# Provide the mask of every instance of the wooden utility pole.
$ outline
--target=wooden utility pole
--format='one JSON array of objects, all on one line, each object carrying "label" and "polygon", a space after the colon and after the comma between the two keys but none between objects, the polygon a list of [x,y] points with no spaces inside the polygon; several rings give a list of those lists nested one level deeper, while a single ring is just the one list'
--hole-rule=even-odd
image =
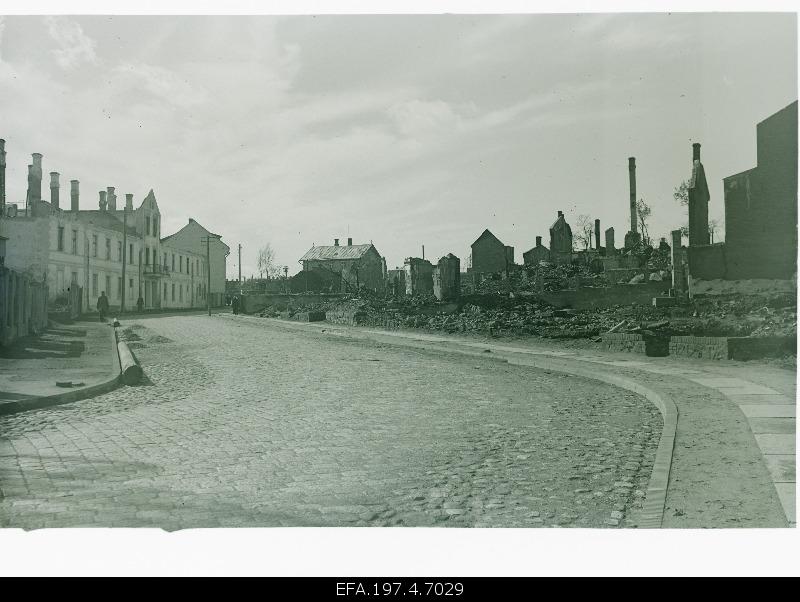
[{"label": "wooden utility pole", "polygon": [[211,280],[210,269],[210,246],[211,236],[205,236],[201,240],[206,243],[206,260],[207,282],[207,289],[206,294],[208,315],[211,316],[210,289]]},{"label": "wooden utility pole", "polygon": [[127,204],[123,210],[123,232],[122,255],[122,276],[121,299],[120,314],[125,313],[125,307],[126,277],[127,249]]},{"label": "wooden utility pole", "polygon": [[242,278],[241,273],[241,257],[242,245],[238,243],[238,278],[239,286],[241,287]]}]

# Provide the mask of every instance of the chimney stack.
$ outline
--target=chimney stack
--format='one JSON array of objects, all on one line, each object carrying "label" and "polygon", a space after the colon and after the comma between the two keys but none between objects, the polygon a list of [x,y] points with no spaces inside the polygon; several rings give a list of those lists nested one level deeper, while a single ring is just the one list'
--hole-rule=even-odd
[{"label": "chimney stack", "polygon": [[106,211],[107,207],[107,192],[103,190],[99,191],[99,207],[100,211]]},{"label": "chimney stack", "polygon": [[536,247],[541,247],[542,245],[542,236],[536,236]]},{"label": "chimney stack", "polygon": [[59,195],[60,191],[59,174],[58,172],[51,172],[50,175],[51,180],[50,182],[51,200],[51,204],[54,209],[59,209],[59,201],[60,203]]},{"label": "chimney stack", "polygon": [[600,220],[596,218],[594,223],[595,243],[595,247],[598,251],[601,247],[600,230]]},{"label": "chimney stack", "polygon": [[130,212],[133,211],[133,194],[127,192],[125,196],[126,198],[125,210]]},{"label": "chimney stack", "polygon": [[71,211],[75,212],[79,211],[79,180],[71,180]]},{"label": "chimney stack", "polygon": [[563,217],[563,212],[559,210],[558,213],[558,217]]},{"label": "chimney stack", "polygon": [[339,246],[339,240],[340,239],[336,238],[334,240],[334,246]]},{"label": "chimney stack", "polygon": [[636,172],[635,157],[631,157],[628,159],[629,163],[629,174],[630,196],[630,218],[631,222],[630,227],[630,231],[634,233],[638,233],[636,198]]},{"label": "chimney stack", "polygon": [[33,163],[30,171],[31,177],[31,201],[42,201],[41,193],[42,169],[42,159],[43,155],[39,153],[32,153]]},{"label": "chimney stack", "polygon": [[348,238],[347,241],[348,246],[352,246],[353,242],[352,243],[353,239],[352,238]]},{"label": "chimney stack", "polygon": [[700,152],[701,144],[699,143],[693,143],[692,148],[693,146],[693,161],[700,161]]},{"label": "chimney stack", "polygon": [[112,211],[116,211],[116,201],[115,188],[112,186],[107,187],[107,200],[108,210]]},{"label": "chimney stack", "polygon": [[6,161],[5,140],[0,138],[0,218],[5,214],[5,202],[6,196],[5,177]]}]

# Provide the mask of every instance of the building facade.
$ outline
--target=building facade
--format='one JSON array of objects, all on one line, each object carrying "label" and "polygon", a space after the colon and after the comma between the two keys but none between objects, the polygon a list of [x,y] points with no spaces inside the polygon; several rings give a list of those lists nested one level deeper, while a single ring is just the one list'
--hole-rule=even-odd
[{"label": "building facade", "polygon": [[514,248],[503,244],[490,230],[486,229],[471,245],[472,253],[472,259],[471,272],[480,273],[493,273],[507,271],[514,265]]},{"label": "building facade", "polygon": [[341,292],[356,291],[363,288],[378,292],[384,292],[386,269],[385,261],[372,243],[368,244],[354,245],[349,237],[347,246],[339,245],[339,239],[335,239],[333,246],[314,246],[300,258],[303,271],[308,272],[319,272],[335,276],[332,286],[339,289],[331,292]]},{"label": "building facade", "polygon": [[[36,153],[29,168],[28,191],[24,211],[9,204],[0,222],[1,235],[8,239],[7,265],[30,276],[35,281],[47,284],[50,304],[64,301],[80,289],[82,311],[95,311],[98,296],[105,292],[114,311],[136,309],[140,298],[144,309],[204,307],[207,303],[207,257],[170,236],[161,240],[161,213],[153,191],[149,191],[138,207],[134,207],[133,194],[125,194],[125,205],[118,205],[114,187],[100,191],[97,209],[80,209],[79,181],[71,181],[69,206],[61,205],[59,173],[50,173],[50,201],[41,198],[41,155]],[[172,256],[176,257],[176,269],[172,269]],[[224,278],[224,256],[221,269]]]}]

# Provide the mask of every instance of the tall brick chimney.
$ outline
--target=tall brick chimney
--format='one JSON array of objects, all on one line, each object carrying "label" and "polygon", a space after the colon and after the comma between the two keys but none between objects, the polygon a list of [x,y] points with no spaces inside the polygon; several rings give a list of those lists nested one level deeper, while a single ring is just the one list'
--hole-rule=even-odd
[{"label": "tall brick chimney", "polygon": [[99,207],[100,211],[106,211],[107,209],[107,192],[103,190],[99,191]]},{"label": "tall brick chimney", "polygon": [[595,245],[595,249],[599,250],[601,246],[600,231],[601,233],[600,226],[600,219],[595,219],[594,225]]},{"label": "tall brick chimney", "polygon": [[59,201],[60,203],[59,195],[60,189],[59,176],[59,172],[50,172],[50,180],[51,204],[54,209],[59,209]]},{"label": "tall brick chimney", "polygon": [[563,217],[563,212],[559,210],[557,213],[558,217]]},{"label": "tall brick chimney", "polygon": [[6,157],[5,144],[5,139],[0,139],[0,217],[5,215],[6,186],[5,185]]},{"label": "tall brick chimney", "polygon": [[536,247],[541,247],[542,245],[542,236],[536,236]]},{"label": "tall brick chimney", "polygon": [[42,159],[43,155],[39,153],[32,153],[33,162],[31,169],[31,201],[41,201],[42,199],[41,193],[42,171]]},{"label": "tall brick chimney", "polygon": [[699,161],[700,159],[700,154],[701,144],[699,143],[693,143],[692,148],[693,146],[693,161]]},{"label": "tall brick chimney", "polygon": [[116,200],[115,189],[112,185],[107,188],[107,197],[108,210],[112,211],[116,211]]},{"label": "tall brick chimney", "polygon": [[629,176],[630,198],[630,231],[634,233],[638,233],[636,198],[636,172],[635,157],[631,157],[628,159],[629,163]]},{"label": "tall brick chimney", "polygon": [[71,211],[79,211],[79,180],[71,180]]},{"label": "tall brick chimney", "polygon": [[705,172],[700,157],[700,143],[692,143],[692,175],[688,191],[689,233],[689,246],[706,245],[710,244],[710,235],[708,229],[708,205],[710,198]]},{"label": "tall brick chimney", "polygon": [[126,201],[125,208],[128,212],[132,212],[133,210],[133,194],[131,193],[126,193],[125,198],[126,196]]}]

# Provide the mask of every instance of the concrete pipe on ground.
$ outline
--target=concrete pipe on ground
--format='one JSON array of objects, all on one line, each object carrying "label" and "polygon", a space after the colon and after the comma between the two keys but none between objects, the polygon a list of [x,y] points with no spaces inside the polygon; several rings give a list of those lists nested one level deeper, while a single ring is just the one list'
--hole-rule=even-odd
[{"label": "concrete pipe on ground", "polygon": [[143,375],[142,369],[136,361],[126,342],[122,341],[118,343],[118,349],[121,368],[121,374],[123,382],[127,385],[132,385],[139,382]]}]

